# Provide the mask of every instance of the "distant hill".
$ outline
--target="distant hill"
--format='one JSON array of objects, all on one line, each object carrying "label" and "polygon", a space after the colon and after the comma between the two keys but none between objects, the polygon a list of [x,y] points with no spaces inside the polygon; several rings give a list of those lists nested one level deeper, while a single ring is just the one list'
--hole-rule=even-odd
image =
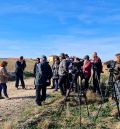
[{"label": "distant hill", "polygon": [[[0,64],[1,62],[1,61],[6,60],[8,63],[8,71],[13,72],[15,71],[15,62],[19,59],[17,58],[0,58]],[[27,66],[25,70],[27,72],[33,72],[33,68],[35,63],[35,61],[30,59],[25,59],[26,61]]]},{"label": "distant hill", "polygon": [[7,60],[9,58],[0,58],[0,60]]}]

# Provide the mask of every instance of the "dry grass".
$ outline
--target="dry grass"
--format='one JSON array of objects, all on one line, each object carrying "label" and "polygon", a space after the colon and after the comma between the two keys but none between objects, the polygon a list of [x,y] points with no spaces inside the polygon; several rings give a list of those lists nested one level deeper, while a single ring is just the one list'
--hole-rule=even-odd
[{"label": "dry grass", "polygon": [[88,102],[95,102],[96,99],[96,95],[92,92],[94,91],[88,90],[86,94]]},{"label": "dry grass", "polygon": [[120,122],[116,122],[118,123],[115,123],[113,127],[115,128],[113,129],[120,129]]},{"label": "dry grass", "polygon": [[6,121],[8,122],[4,122],[2,126],[2,129],[13,129],[13,123],[10,121]]},{"label": "dry grass", "polygon": [[[8,71],[13,72],[15,71],[15,62],[18,60],[16,59],[6,59],[6,60],[8,63]],[[35,61],[31,60],[28,60],[27,58],[26,63],[27,67],[26,67],[25,71],[29,72],[33,72],[33,68],[34,68]],[[2,61],[3,60],[0,60],[0,64]]]},{"label": "dry grass", "polygon": [[38,124],[38,128],[43,129],[48,129],[51,122],[49,122],[51,121],[47,119],[43,121],[42,121]]}]

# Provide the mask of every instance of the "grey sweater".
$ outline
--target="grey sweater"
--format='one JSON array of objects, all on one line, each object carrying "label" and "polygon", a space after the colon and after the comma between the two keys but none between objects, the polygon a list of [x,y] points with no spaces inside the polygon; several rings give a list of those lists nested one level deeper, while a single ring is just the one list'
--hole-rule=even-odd
[{"label": "grey sweater", "polygon": [[68,73],[67,65],[67,61],[65,60],[66,59],[62,60],[59,66],[59,71],[58,72],[60,76],[65,75]]}]

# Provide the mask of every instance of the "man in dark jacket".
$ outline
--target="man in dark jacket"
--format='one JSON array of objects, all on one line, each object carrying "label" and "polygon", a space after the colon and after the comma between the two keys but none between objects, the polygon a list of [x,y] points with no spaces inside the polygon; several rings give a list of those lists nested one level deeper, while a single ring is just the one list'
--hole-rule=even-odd
[{"label": "man in dark jacket", "polygon": [[[94,52],[93,57],[92,64],[93,62],[93,90],[95,93],[98,92],[98,94],[101,94],[99,83],[100,82],[100,78],[102,71],[102,63],[100,58],[98,57],[96,52]],[[97,73],[97,74],[96,75],[96,73]]]},{"label": "man in dark jacket", "polygon": [[25,85],[23,76],[24,72],[24,70],[26,67],[26,63],[22,55],[19,60],[16,62],[15,67],[16,81],[15,87],[18,89],[19,83],[19,79],[21,82],[23,90],[24,88],[25,90]]},{"label": "man in dark jacket", "polygon": [[48,84],[47,85],[48,81],[47,83],[48,80],[50,84],[50,80],[52,76],[52,71],[50,66],[48,62],[47,63],[47,59],[46,56],[42,56],[41,60],[40,58],[40,62],[41,63],[37,64],[36,71],[35,86],[36,84],[36,104],[40,106],[41,106],[41,103],[46,100],[46,87]]}]

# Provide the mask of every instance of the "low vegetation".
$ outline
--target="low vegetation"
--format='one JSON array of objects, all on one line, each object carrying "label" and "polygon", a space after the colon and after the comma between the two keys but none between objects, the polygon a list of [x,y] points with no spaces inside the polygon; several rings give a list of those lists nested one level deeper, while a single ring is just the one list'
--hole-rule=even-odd
[{"label": "low vegetation", "polygon": [[[74,93],[70,94],[70,96],[67,101],[62,112],[58,112],[61,106],[64,102],[64,98],[62,97],[61,96],[59,92],[50,94],[47,99],[46,103],[43,106],[39,107],[35,105],[32,105],[21,112],[21,115],[18,116],[14,119],[11,118],[11,120],[6,118],[0,125],[0,129],[120,129],[120,122],[117,118],[117,112],[115,103],[110,97],[108,101],[102,103],[100,96],[96,96],[95,93],[94,95],[90,89],[87,93],[87,101],[88,105],[87,105],[86,104],[85,98],[82,97],[82,101],[83,102],[79,103],[79,99],[77,94]],[[30,66],[26,69],[25,76],[29,77],[33,76],[32,71],[34,65],[34,61],[27,61],[27,65],[29,65]],[[106,73],[102,75],[102,78],[101,83],[102,87],[106,86],[106,81],[108,77],[108,73],[107,75]],[[9,70],[13,72],[13,67],[9,66]],[[16,62],[12,62],[13,65]],[[97,115],[98,115],[97,119],[95,119]],[[89,115],[88,117],[88,112],[89,110]],[[87,106],[88,106],[88,110],[87,110]],[[35,100],[30,100],[33,101]],[[100,108],[100,113],[99,111]]]}]

